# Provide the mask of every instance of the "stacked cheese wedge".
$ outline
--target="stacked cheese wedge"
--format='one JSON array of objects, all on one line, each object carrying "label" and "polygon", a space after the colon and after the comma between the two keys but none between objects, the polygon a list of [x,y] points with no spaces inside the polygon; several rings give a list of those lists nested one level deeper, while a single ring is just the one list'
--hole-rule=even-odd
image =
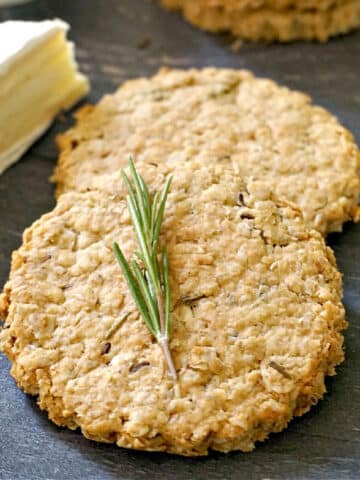
[{"label": "stacked cheese wedge", "polygon": [[69,25],[59,20],[48,20],[40,22],[7,21],[0,25],[0,173],[21,157],[29,147],[50,125],[55,115],[64,109],[68,109],[88,92],[89,86],[87,79],[79,73],[74,57],[74,45],[68,41],[66,35]]}]

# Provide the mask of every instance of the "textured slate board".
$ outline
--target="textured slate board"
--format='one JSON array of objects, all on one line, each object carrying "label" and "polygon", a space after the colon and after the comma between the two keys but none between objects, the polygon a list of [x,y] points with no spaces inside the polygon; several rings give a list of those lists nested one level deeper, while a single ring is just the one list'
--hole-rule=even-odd
[{"label": "textured slate board", "polygon": [[[88,441],[78,433],[55,427],[37,407],[35,401],[18,390],[8,373],[10,364],[0,355],[0,480],[85,479],[151,480],[161,478],[171,480],[186,479],[295,480],[350,480],[360,478],[360,262],[360,226],[349,225],[342,235],[334,235],[328,240],[334,249],[345,280],[345,301],[350,327],[346,334],[347,362],[338,369],[338,376],[328,382],[329,395],[304,418],[293,421],[285,432],[273,436],[251,454],[232,453],[228,455],[214,454],[204,459],[189,459],[159,454],[138,453]],[[334,112],[355,134],[360,142],[360,32],[331,41],[328,45],[298,44],[284,46],[246,45],[236,55],[226,45],[226,39],[205,34],[184,23],[178,16],[162,11],[155,3],[144,0],[55,0],[51,1],[35,1],[21,7],[0,9],[0,21],[11,18],[38,19],[60,16],[72,24],[71,37],[76,41],[78,56],[83,70],[90,76],[93,86],[90,100],[95,101],[127,78],[154,73],[160,66],[185,67],[210,65],[248,68],[261,76],[268,76],[291,87],[307,91],[322,105]],[[52,188],[47,181],[56,161],[55,134],[72,122],[68,114],[66,124],[59,122],[32,149],[23,160],[0,177],[0,285],[6,280],[11,251],[20,244],[22,230],[54,205]],[[140,49],[138,44],[148,37],[151,42],[147,49]]]}]

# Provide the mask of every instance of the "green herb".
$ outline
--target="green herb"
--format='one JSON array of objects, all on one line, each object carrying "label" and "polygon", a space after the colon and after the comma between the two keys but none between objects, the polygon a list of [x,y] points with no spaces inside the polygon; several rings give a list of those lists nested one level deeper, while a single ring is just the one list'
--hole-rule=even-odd
[{"label": "green herb", "polygon": [[129,263],[126,259],[118,244],[114,243],[114,252],[128,285],[130,291],[145,323],[161,347],[173,380],[177,381],[177,375],[168,344],[170,324],[170,291],[168,267],[168,257],[166,247],[159,254],[159,237],[164,215],[166,201],[172,179],[169,177],[161,194],[157,192],[152,196],[144,180],[137,172],[133,162],[130,157],[129,166],[132,182],[122,169],[121,175],[128,190],[127,203],[138,244],[138,250],[134,253],[140,261],[133,260]]}]

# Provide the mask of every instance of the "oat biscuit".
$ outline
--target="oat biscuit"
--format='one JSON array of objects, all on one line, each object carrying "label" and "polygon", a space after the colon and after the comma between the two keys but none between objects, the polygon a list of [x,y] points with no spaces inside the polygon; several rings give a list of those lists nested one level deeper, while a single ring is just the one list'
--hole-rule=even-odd
[{"label": "oat biscuit", "polygon": [[225,0],[197,0],[161,0],[163,5],[167,8],[180,11],[189,22],[205,30],[213,32],[230,31],[235,35],[253,41],[274,41],[287,42],[297,40],[311,40],[326,41],[332,36],[346,33],[360,26],[360,0],[346,0],[317,2],[313,1],[307,2],[269,2],[260,2],[236,0],[232,2]]},{"label": "oat biscuit", "polygon": [[[314,9],[315,10],[326,10],[344,4],[344,0],[226,0],[226,2],[223,0],[196,0],[195,3],[204,7],[224,7],[234,10],[260,10],[264,9],[279,10],[289,9],[304,10]],[[167,3],[170,8],[180,8],[185,0],[160,0],[164,3]]]},{"label": "oat biscuit", "polygon": [[[336,268],[334,257],[319,233],[307,227],[299,210],[285,202],[274,199],[266,184],[258,181],[245,182],[221,165],[204,167],[189,162],[175,175],[168,201],[162,236],[168,247],[172,296],[172,327],[170,345],[179,378],[178,393],[168,374],[158,345],[151,337],[135,307],[112,251],[112,242],[117,239],[127,256],[131,257],[136,246],[120,180],[112,176],[98,177],[98,189],[87,193],[71,192],[61,195],[54,210],[40,219],[25,232],[23,244],[13,256],[11,275],[0,301],[0,313],[5,322],[0,345],[12,363],[11,373],[24,391],[38,396],[39,404],[56,424],[80,429],[87,438],[136,449],[162,451],[185,455],[204,455],[211,449],[222,451],[236,450],[251,451],[256,441],[265,439],[269,433],[282,430],[293,416],[306,413],[325,393],[324,376],[335,374],[334,367],[343,359],[341,330],[346,326],[341,298],[341,277]],[[153,189],[162,186],[167,173],[166,166],[138,166]]]},{"label": "oat biscuit", "polygon": [[178,170],[188,161],[198,161],[205,165],[230,164],[244,178],[255,177],[266,182],[276,194],[300,206],[307,222],[324,234],[342,229],[343,223],[358,216],[358,203],[360,187],[359,174],[360,154],[351,134],[327,111],[312,104],[308,96],[279,86],[271,80],[257,79],[250,72],[209,68],[202,70],[162,70],[153,78],[128,81],[113,95],[106,95],[96,107],[87,107],[79,112],[77,125],[59,138],[61,154],[54,178],[58,184],[58,193],[71,190],[85,190],[91,186],[97,176],[114,172],[126,164],[128,155],[132,154],[136,160],[144,162],[166,162]]}]

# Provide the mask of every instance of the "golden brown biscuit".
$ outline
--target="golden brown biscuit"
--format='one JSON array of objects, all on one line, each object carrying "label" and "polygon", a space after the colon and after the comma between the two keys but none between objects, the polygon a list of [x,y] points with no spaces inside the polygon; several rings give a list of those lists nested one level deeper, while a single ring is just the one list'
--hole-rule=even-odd
[{"label": "golden brown biscuit", "polygon": [[263,2],[236,0],[229,2],[225,0],[161,0],[162,4],[167,8],[181,11],[185,18],[194,25],[211,32],[228,31],[247,40],[258,41],[274,41],[287,42],[297,40],[310,40],[327,41],[329,37],[347,32],[360,26],[360,0],[347,0],[316,2],[312,0],[308,2],[291,1],[277,2]]},{"label": "golden brown biscuit", "polygon": [[[165,451],[185,455],[204,455],[210,450],[252,450],[256,441],[265,439],[269,433],[282,430],[293,416],[305,413],[325,392],[324,376],[334,374],[334,367],[343,359],[341,330],[346,326],[341,298],[341,277],[336,268],[334,257],[319,233],[310,230],[303,221],[300,212],[285,202],[275,200],[265,184],[254,181],[245,183],[236,175],[220,166],[204,168],[190,162],[185,167],[177,170],[169,196],[161,240],[168,246],[172,297],[172,325],[170,346],[180,382],[176,388],[166,370],[158,344],[152,339],[133,302],[112,251],[112,242],[118,240],[128,258],[136,247],[119,177],[104,177],[99,189],[86,193],[71,192],[61,196],[54,211],[44,216],[25,232],[23,245],[13,256],[11,276],[0,301],[0,312],[5,321],[0,345],[12,363],[11,373],[23,390],[38,397],[39,404],[56,424],[80,429],[87,438],[136,449]],[[165,176],[160,167],[138,166],[153,189],[163,185]]]},{"label": "golden brown biscuit", "polygon": [[79,112],[77,125],[59,138],[61,154],[54,178],[58,184],[58,193],[71,190],[83,191],[91,187],[97,176],[114,172],[126,164],[128,155],[132,154],[137,161],[167,163],[177,170],[189,161],[196,161],[209,166],[218,163],[230,165],[245,178],[255,177],[267,183],[270,189],[278,195],[300,206],[307,222],[324,234],[342,229],[342,223],[357,218],[360,186],[359,175],[360,154],[351,134],[327,111],[312,104],[310,98],[304,94],[281,87],[272,81],[257,78],[245,71],[208,68],[203,70],[162,70],[154,78],[133,80],[126,83],[113,95],[107,95],[96,107],[87,107]]},{"label": "golden brown biscuit", "polygon": [[[300,10],[327,10],[338,6],[344,4],[344,0],[195,0],[192,2],[203,7],[224,7],[227,9],[248,11],[249,10],[264,10],[262,9],[279,10],[291,9]],[[185,0],[160,0],[164,3],[167,3],[169,7],[176,8],[181,8]]]}]

